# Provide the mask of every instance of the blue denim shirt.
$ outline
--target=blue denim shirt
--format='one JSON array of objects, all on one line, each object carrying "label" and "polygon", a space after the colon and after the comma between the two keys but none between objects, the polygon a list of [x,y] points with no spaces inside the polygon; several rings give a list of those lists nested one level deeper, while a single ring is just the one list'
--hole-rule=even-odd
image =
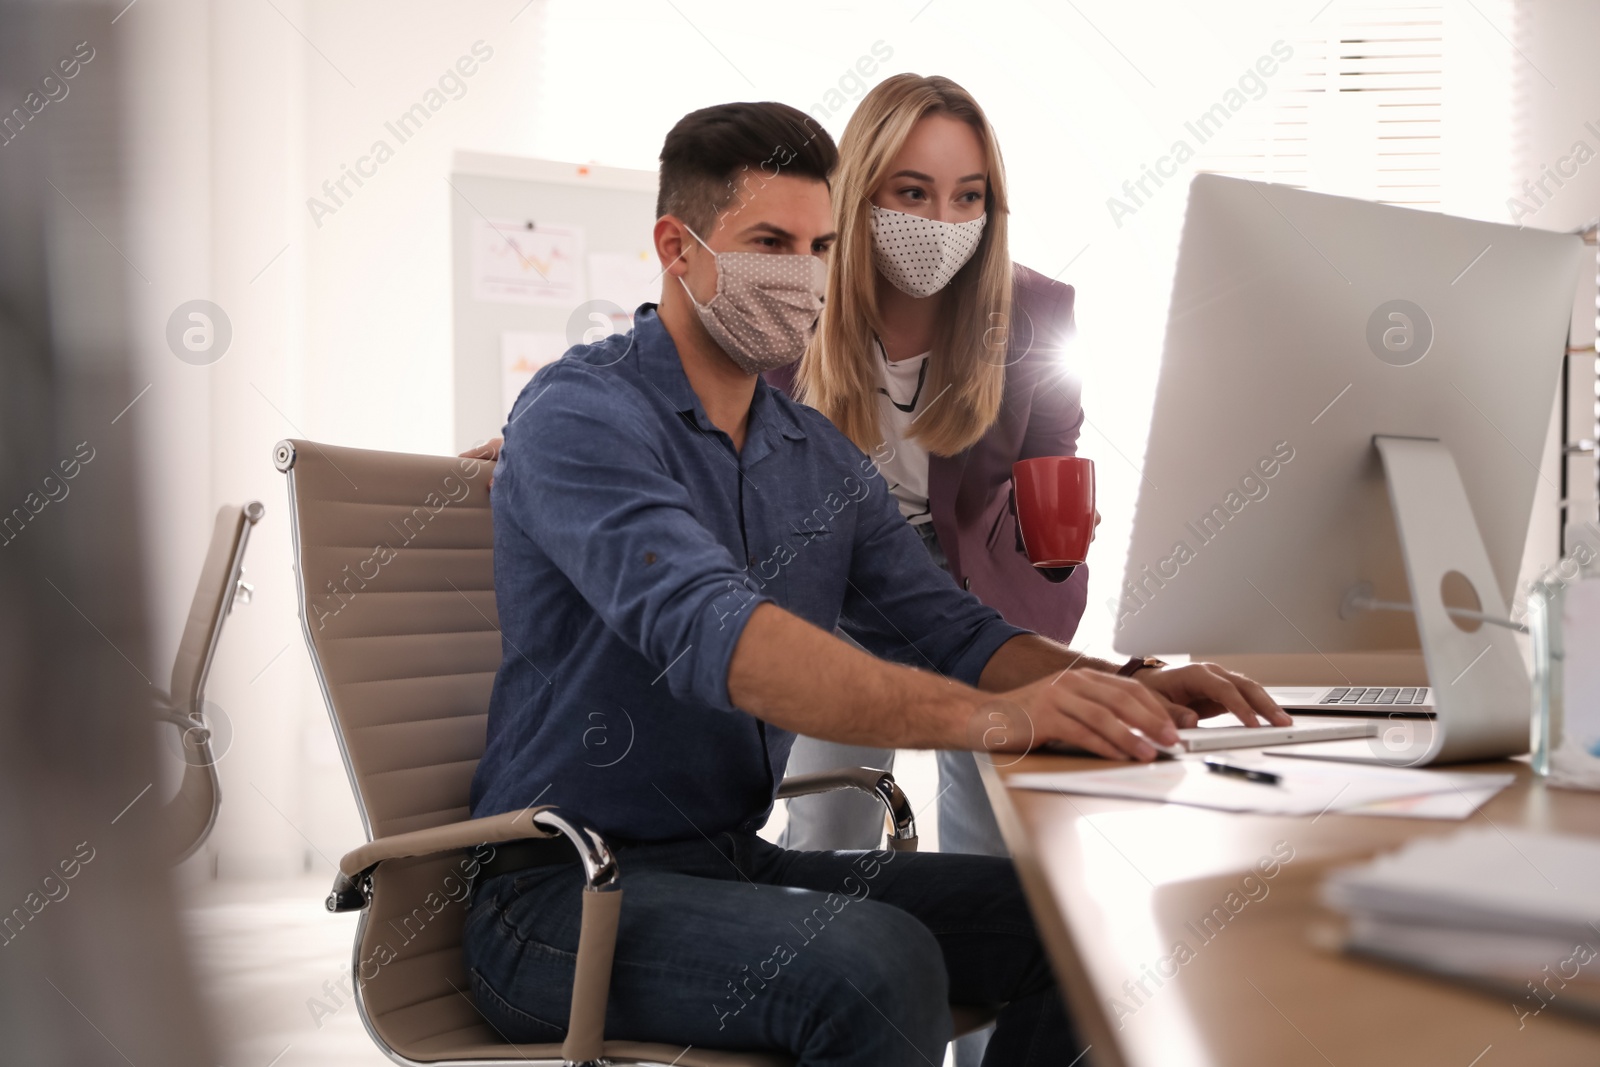
[{"label": "blue denim shirt", "polygon": [[733,650],[756,605],[770,601],[828,631],[837,624],[870,651],[974,684],[994,650],[1021,631],[957,586],[932,562],[872,462],[821,415],[757,381],[743,452],[709,421],[682,368],[676,347],[651,305],[642,307],[632,333],[575,348],[534,376],[512,408],[493,490],[496,595],[504,648],[489,707],[486,747],[472,787],[472,814],[486,816],[535,804],[557,804],[622,840],[674,840],[761,827],[770,811],[795,736],[733,706],[726,685]]}]

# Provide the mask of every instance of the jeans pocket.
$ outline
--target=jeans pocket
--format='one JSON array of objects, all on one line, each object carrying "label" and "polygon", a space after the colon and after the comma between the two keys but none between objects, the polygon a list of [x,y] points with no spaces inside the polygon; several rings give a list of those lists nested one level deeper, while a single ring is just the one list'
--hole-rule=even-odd
[{"label": "jeans pocket", "polygon": [[559,864],[532,867],[512,874],[510,880],[511,895],[519,896],[537,887],[544,886],[552,880],[562,878],[571,879],[574,884],[582,884],[582,870],[575,856],[572,864]]},{"label": "jeans pocket", "polygon": [[468,973],[478,1008],[504,1037],[516,1043],[561,1043],[566,1035],[565,1027],[541,1018],[513,1005],[497,992],[493,986],[474,968]]}]

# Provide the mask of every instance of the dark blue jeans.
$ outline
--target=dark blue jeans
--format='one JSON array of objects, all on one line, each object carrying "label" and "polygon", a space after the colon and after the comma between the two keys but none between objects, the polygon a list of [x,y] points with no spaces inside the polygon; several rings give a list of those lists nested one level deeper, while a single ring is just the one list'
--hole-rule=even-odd
[{"label": "dark blue jeans", "polygon": [[[982,856],[878,852],[802,852],[785,850],[748,833],[726,833],[709,840],[619,847],[624,896],[606,1024],[606,1037],[730,1049],[787,1051],[807,1067],[925,1067],[940,1063],[951,1031],[947,1003],[1005,1004],[983,1064],[1063,1067],[1080,1053],[1010,860]],[[568,1013],[580,920],[581,876],[576,865],[539,867],[497,876],[476,888],[466,921],[464,951],[479,1009],[506,1038],[519,1042],[560,1041]]]}]

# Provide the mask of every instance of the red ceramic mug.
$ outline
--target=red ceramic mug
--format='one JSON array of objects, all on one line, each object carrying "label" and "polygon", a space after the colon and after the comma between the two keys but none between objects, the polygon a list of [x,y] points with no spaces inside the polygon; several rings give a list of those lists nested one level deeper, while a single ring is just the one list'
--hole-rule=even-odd
[{"label": "red ceramic mug", "polygon": [[1012,466],[1019,531],[1030,563],[1039,568],[1075,567],[1084,563],[1095,529],[1095,482],[1093,461],[1085,458],[1057,456],[1022,460]]}]

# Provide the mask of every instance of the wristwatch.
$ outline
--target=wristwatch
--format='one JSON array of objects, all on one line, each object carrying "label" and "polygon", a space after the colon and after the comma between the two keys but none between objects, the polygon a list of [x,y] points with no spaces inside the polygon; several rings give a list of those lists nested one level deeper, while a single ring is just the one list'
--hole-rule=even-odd
[{"label": "wristwatch", "polygon": [[1146,669],[1159,669],[1168,666],[1166,662],[1156,657],[1150,656],[1136,656],[1129,659],[1116,673],[1120,676],[1131,677],[1141,670]]}]

